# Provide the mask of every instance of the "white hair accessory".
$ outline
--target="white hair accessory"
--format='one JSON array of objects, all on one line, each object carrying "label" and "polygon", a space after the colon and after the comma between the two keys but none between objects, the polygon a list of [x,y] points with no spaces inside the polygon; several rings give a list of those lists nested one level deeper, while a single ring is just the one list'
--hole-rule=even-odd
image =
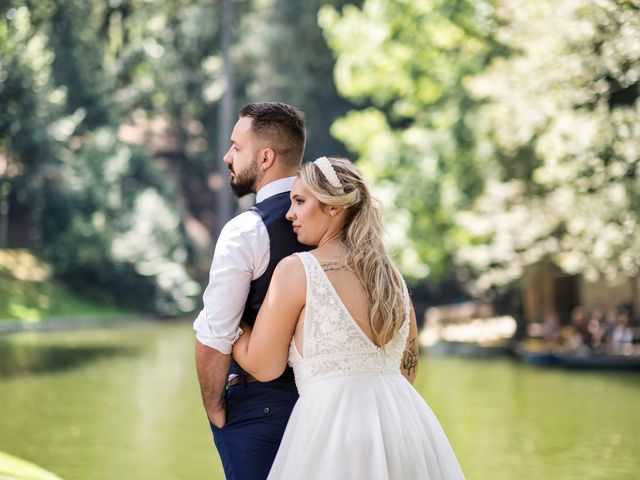
[{"label": "white hair accessory", "polygon": [[329,183],[333,186],[337,188],[341,188],[342,184],[339,179],[332,165],[326,156],[322,156],[317,159],[313,162],[320,170]]}]

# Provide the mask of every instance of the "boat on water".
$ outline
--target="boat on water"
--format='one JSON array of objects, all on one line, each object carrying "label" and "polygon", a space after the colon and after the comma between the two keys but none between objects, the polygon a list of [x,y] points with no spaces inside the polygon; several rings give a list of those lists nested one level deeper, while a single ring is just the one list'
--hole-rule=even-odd
[{"label": "boat on water", "polygon": [[553,366],[582,369],[638,370],[640,370],[640,355],[636,354],[621,354],[593,353],[589,351],[583,350],[572,351],[551,347],[542,343],[527,341],[519,343],[515,351],[517,356],[523,361],[530,364],[542,366]]},{"label": "boat on water", "polygon": [[619,355],[597,354],[590,355],[568,354],[555,354],[558,359],[559,365],[572,368],[597,369],[632,370],[640,370],[640,356],[636,355]]}]

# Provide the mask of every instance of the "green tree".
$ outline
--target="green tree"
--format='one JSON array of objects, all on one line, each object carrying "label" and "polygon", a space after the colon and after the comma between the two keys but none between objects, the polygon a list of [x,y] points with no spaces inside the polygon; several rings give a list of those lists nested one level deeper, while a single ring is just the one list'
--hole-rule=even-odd
[{"label": "green tree", "polygon": [[240,40],[237,46],[238,68],[243,90],[240,95],[243,101],[278,100],[293,104],[302,109],[306,115],[308,138],[305,158],[311,160],[323,155],[345,155],[345,146],[330,134],[330,127],[335,119],[347,112],[351,105],[337,93],[333,77],[334,59],[318,23],[318,12],[324,4],[338,8],[347,4],[362,3],[342,0],[261,0],[252,2],[251,7],[243,17],[240,24]]},{"label": "green tree", "polygon": [[477,244],[460,251],[459,260],[473,265],[480,274],[478,284],[480,288],[508,282],[520,276],[524,267],[540,261],[551,261],[569,273],[582,274],[591,280],[601,277],[611,280],[639,275],[640,260],[640,1],[607,0],[600,1],[576,0],[568,2],[506,0],[497,11],[500,25],[497,34],[514,52],[509,58],[497,60],[468,84],[475,95],[487,102],[480,113],[482,120],[476,131],[491,153],[488,187],[472,211],[460,216],[460,222],[476,236]]},{"label": "green tree", "polygon": [[192,310],[197,287],[185,270],[189,246],[182,231],[171,185],[156,167],[146,149],[123,141],[118,134],[125,110],[113,99],[126,94],[128,85],[118,89],[117,57],[108,49],[111,38],[100,27],[109,12],[105,5],[68,0],[44,1],[26,5],[9,2],[0,21],[0,101],[4,107],[0,117],[0,143],[5,184],[12,185],[16,201],[24,203],[31,212],[38,234],[37,241],[43,254],[51,261],[57,274],[79,289],[95,294],[109,292],[121,302],[166,313]]},{"label": "green tree", "polygon": [[472,97],[465,83],[467,78],[482,71],[492,58],[505,49],[492,37],[495,26],[492,1],[407,0],[366,0],[361,8],[346,5],[341,12],[328,6],[321,10],[320,22],[336,56],[335,77],[339,91],[362,108],[350,112],[334,124],[332,132],[358,155],[358,165],[372,182],[378,198],[382,201],[392,243],[405,273],[418,278],[431,274],[441,276],[450,273],[453,256],[459,246],[468,240],[468,235],[455,221],[456,212],[469,207],[484,186],[483,160],[475,153],[479,147],[473,134],[476,123],[478,101]]},{"label": "green tree", "polygon": [[[206,249],[207,268],[217,221],[215,189],[227,180],[218,176],[218,102],[226,88],[220,49],[220,0],[117,0],[106,2],[72,0],[8,1],[0,6],[0,206],[0,242],[6,229],[6,201],[31,215],[37,234],[36,247],[51,262],[57,275],[86,293],[105,292],[121,302],[170,313],[192,309],[197,288],[189,274],[205,276],[193,253]],[[235,3],[237,17],[233,58],[238,75],[235,92],[239,102],[255,100],[284,100],[300,106],[309,115],[309,156],[342,152],[343,146],[328,134],[333,118],[345,112],[348,105],[337,93],[331,77],[334,61],[316,21],[320,0],[257,0]],[[340,6],[347,2],[336,0],[330,4]]]}]

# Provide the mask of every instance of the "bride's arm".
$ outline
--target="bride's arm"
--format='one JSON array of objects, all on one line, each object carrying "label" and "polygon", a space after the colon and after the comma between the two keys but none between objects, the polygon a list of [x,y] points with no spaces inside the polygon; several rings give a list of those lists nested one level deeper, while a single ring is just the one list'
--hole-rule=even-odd
[{"label": "bride's arm", "polygon": [[413,384],[417,375],[419,354],[417,323],[414,309],[411,305],[410,315],[409,333],[401,365],[401,372],[411,384]]},{"label": "bride's arm", "polygon": [[237,363],[248,373],[261,381],[269,381],[279,377],[286,367],[290,342],[293,336],[299,315],[305,305],[306,285],[306,279],[303,265],[297,256],[289,256],[282,260],[275,269],[267,294],[258,314],[253,328],[244,328],[244,332],[235,343],[233,347],[233,356]]}]

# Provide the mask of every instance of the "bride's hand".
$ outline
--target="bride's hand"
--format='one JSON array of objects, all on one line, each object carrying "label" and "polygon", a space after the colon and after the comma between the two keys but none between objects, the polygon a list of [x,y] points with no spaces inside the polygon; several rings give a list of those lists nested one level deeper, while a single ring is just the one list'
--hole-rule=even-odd
[{"label": "bride's hand", "polygon": [[247,347],[249,342],[252,330],[252,327],[244,321],[241,321],[238,332],[239,334],[233,343],[232,352],[233,357],[242,367],[242,363],[238,357],[242,358],[240,352],[246,352]]}]

